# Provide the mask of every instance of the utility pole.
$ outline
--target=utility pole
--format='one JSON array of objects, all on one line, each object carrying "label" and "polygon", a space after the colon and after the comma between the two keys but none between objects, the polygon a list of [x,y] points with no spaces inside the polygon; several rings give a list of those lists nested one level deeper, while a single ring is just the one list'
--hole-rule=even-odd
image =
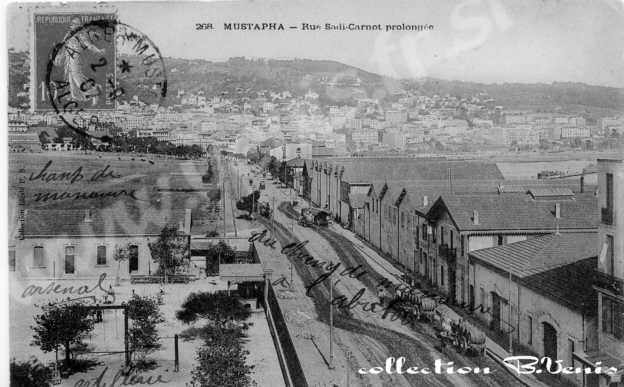
[{"label": "utility pole", "polygon": [[351,359],[352,354],[351,351],[347,351],[346,355],[347,359],[346,376],[346,387],[349,387],[350,383],[350,370],[349,363]]},{"label": "utility pole", "polygon": [[330,279],[330,298],[329,307],[330,329],[330,336],[329,334],[330,345],[329,343],[330,348],[329,365],[329,369],[333,369],[334,368],[333,363],[333,307],[332,303],[333,297],[333,282],[331,278]]},{"label": "utility pole", "polygon": [[271,217],[272,225],[272,230],[274,236],[275,234],[275,224],[274,220],[275,212],[275,196],[273,196],[272,201]]},{"label": "utility pole", "polygon": [[224,229],[223,232],[223,237],[227,236],[226,235],[226,217],[225,194],[225,188],[223,180],[222,181],[222,201],[223,221],[223,225]]},{"label": "utility pole", "polygon": [[509,342],[509,354],[513,356],[512,328],[511,319],[511,310],[512,306],[511,299],[511,273],[509,270],[508,285],[508,328],[509,332],[508,336]]}]

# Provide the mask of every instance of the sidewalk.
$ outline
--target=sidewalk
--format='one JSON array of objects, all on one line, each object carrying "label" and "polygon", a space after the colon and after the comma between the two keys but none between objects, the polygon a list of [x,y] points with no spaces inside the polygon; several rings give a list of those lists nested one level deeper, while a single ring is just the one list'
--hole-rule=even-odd
[{"label": "sidewalk", "polygon": [[[381,275],[385,277],[395,285],[406,284],[401,278],[404,273],[377,253],[374,249],[370,247],[349,230],[345,229],[338,225],[332,224],[329,228],[352,242],[354,246],[374,269]],[[486,353],[493,359],[507,369],[503,362],[505,358],[511,356],[508,352],[487,335],[486,336]],[[484,333],[486,333],[482,328],[468,321],[454,310],[447,305],[439,305],[437,308],[442,314],[454,320],[462,319],[473,328]],[[513,372],[509,372],[521,382],[527,386],[532,387],[548,387],[548,385],[539,380],[532,374],[518,375]],[[414,289],[417,295],[424,295],[419,289]]]}]

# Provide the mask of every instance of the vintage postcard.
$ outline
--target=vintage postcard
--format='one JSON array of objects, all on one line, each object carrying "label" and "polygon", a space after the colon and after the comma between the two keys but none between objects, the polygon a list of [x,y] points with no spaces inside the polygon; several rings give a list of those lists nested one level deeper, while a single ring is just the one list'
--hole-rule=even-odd
[{"label": "vintage postcard", "polygon": [[624,2],[617,0],[441,0],[335,1],[235,0],[182,2],[16,2],[6,5],[8,114],[1,119],[7,127],[8,215],[7,260],[9,373],[1,385],[100,387],[144,386],[247,387],[441,386],[624,387]]}]

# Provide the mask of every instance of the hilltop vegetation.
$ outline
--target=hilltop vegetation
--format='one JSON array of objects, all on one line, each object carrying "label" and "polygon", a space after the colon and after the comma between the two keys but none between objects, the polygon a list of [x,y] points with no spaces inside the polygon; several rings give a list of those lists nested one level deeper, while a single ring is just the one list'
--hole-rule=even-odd
[{"label": "hilltop vegetation", "polygon": [[[436,94],[468,97],[481,93],[485,93],[507,109],[525,109],[558,110],[576,112],[591,111],[600,116],[613,114],[624,109],[624,89],[589,85],[581,83],[523,84],[514,83],[496,84],[486,84],[425,78],[416,80],[394,80],[334,61],[324,60],[296,59],[281,60],[271,59],[248,59],[239,57],[220,62],[196,59],[165,58],[169,91],[165,104],[172,105],[179,103],[177,90],[183,90],[187,93],[202,93],[209,97],[219,95],[234,100],[259,97],[259,92],[289,92],[294,96],[300,96],[311,90],[317,93],[322,106],[334,104],[352,104],[355,98],[370,98],[391,99],[401,94],[401,91],[410,90],[417,94],[431,96]],[[9,106],[23,106],[28,103],[27,97],[18,95],[28,83],[29,75],[28,53],[9,51]],[[137,95],[148,103],[157,102],[140,88],[140,74],[134,72],[125,84],[129,86],[126,95]]]}]

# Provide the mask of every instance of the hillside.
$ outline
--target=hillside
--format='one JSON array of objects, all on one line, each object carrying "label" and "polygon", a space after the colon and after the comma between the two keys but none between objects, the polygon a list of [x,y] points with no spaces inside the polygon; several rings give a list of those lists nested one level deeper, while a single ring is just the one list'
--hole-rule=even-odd
[{"label": "hillside", "polygon": [[[501,105],[508,109],[546,109],[551,110],[559,108],[566,111],[581,111],[586,108],[603,109],[609,111],[613,110],[624,111],[624,89],[567,82],[556,82],[549,84],[542,83],[530,84],[511,83],[497,84],[489,84],[433,79],[415,80],[405,81],[406,87],[413,87],[427,95],[434,93],[442,95],[448,94],[462,96],[473,95],[483,91],[496,100],[496,105]],[[610,115],[614,112],[604,112]]]},{"label": "hillside", "polygon": [[[421,95],[449,95],[464,97],[485,93],[507,109],[527,109],[558,110],[572,112],[590,112],[597,116],[612,115],[624,110],[624,89],[590,85],[579,83],[525,84],[510,83],[500,84],[487,84],[426,78],[417,80],[394,80],[334,61],[301,59],[278,60],[274,59],[248,59],[239,57],[220,62],[195,59],[165,58],[169,92],[166,103],[170,105],[178,103],[177,90],[183,90],[187,93],[197,93],[201,91],[207,96],[221,95],[237,101],[247,98],[256,98],[261,91],[276,92],[288,91],[294,95],[304,95],[309,89],[319,94],[321,105],[338,104],[352,104],[355,98],[370,97],[384,99],[403,90],[412,90]],[[18,97],[17,93],[24,90],[22,85],[27,84],[29,68],[26,53],[9,51],[10,74],[9,81],[9,106],[18,106],[24,103],[24,97]],[[140,84],[139,74],[134,74],[127,84],[127,95],[138,95],[153,103],[136,85]]]}]

